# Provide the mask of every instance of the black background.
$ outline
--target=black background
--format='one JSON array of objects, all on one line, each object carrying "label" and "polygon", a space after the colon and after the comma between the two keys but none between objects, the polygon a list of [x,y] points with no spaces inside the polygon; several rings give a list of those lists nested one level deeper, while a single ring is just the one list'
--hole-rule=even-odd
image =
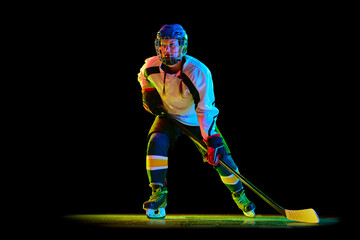
[{"label": "black background", "polygon": [[[52,184],[50,202],[52,213],[59,215],[86,213],[145,213],[141,205],[150,195],[145,166],[146,136],[154,118],[142,108],[140,87],[136,77],[145,59],[155,55],[153,42],[157,32],[164,23],[181,23],[189,37],[188,54],[205,63],[212,72],[215,89],[216,105],[221,111],[217,123],[233,153],[233,157],[243,175],[280,205],[288,209],[314,208],[320,216],[341,216],[344,209],[334,206],[334,199],[339,193],[340,185],[338,181],[340,153],[337,124],[339,107],[338,98],[340,90],[336,88],[338,76],[334,66],[333,29],[337,24],[337,16],[318,8],[291,8],[279,11],[253,10],[201,12],[186,10],[186,16],[179,17],[178,11],[171,18],[144,11],[127,13],[125,8],[120,12],[112,12],[81,9],[59,13],[51,23],[44,43],[49,49],[45,56],[52,60],[46,66],[46,94],[40,100],[44,108],[45,144],[46,172]],[[239,213],[228,191],[210,165],[204,163],[190,140],[183,136],[169,156],[167,213],[205,213],[232,214]],[[246,195],[257,205],[256,214],[277,214],[274,210],[249,190]]]}]

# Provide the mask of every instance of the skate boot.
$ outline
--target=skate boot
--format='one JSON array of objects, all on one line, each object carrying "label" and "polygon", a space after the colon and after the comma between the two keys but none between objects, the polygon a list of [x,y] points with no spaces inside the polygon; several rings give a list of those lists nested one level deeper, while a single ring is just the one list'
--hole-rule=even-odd
[{"label": "skate boot", "polygon": [[164,218],[166,215],[165,208],[167,205],[167,188],[161,185],[153,184],[149,184],[152,189],[152,194],[150,197],[150,199],[143,204],[143,209],[146,210],[146,214],[148,218],[153,219],[157,219]]},{"label": "skate boot", "polygon": [[255,204],[248,200],[244,192],[244,189],[239,190],[239,191],[232,193],[232,196],[235,202],[239,208],[240,209],[242,210],[245,216],[250,217],[255,217]]}]

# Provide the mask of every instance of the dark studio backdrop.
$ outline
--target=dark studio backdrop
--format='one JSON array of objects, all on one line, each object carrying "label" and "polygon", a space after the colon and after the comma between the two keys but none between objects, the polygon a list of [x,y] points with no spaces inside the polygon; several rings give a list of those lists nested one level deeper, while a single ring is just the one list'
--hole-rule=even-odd
[{"label": "dark studio backdrop", "polygon": [[[330,39],[329,25],[333,24],[332,19],[319,17],[316,13],[294,16],[290,12],[282,15],[262,15],[245,18],[184,21],[171,19],[130,21],[126,23],[115,15],[88,16],[84,14],[65,18],[56,23],[56,62],[51,85],[54,102],[52,106],[53,135],[55,140],[49,154],[54,175],[54,199],[58,215],[85,213],[143,213],[142,204],[151,195],[145,168],[146,136],[154,118],[142,108],[140,85],[137,81],[137,75],[145,59],[155,55],[153,42],[157,32],[164,23],[181,23],[189,36],[188,54],[207,64],[212,73],[215,88],[216,104],[220,111],[217,124],[232,151],[234,159],[241,173],[280,205],[289,209],[314,208],[320,216],[339,216],[342,210],[333,207],[332,199],[339,185],[334,177],[337,173],[338,154],[333,126],[336,121],[334,114],[337,102],[333,87],[335,75],[331,66]],[[190,140],[182,136],[169,156],[167,213],[198,213],[239,214],[228,191],[210,165],[204,163]],[[257,204],[257,214],[277,214],[274,210],[249,190],[246,195]]]}]

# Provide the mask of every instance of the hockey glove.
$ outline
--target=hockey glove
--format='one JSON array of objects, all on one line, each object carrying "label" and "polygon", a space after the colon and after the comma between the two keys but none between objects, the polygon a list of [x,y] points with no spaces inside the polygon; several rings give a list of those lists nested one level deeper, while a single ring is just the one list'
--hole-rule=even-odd
[{"label": "hockey glove", "polygon": [[147,89],[143,89],[142,94],[142,100],[144,108],[149,112],[154,115],[159,115],[161,114],[163,110],[161,97],[155,88],[151,88]]},{"label": "hockey glove", "polygon": [[213,165],[217,165],[219,161],[219,159],[222,159],[225,155],[225,150],[224,146],[223,141],[220,134],[218,134],[220,133],[209,136],[206,140],[207,146],[207,152],[206,159],[209,164]]}]

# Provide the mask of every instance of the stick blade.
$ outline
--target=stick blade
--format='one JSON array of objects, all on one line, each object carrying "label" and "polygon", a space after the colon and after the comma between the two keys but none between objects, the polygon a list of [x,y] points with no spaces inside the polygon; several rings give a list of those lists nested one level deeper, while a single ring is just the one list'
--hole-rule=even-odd
[{"label": "stick blade", "polygon": [[309,208],[311,209],[295,210],[286,210],[285,208],[286,218],[287,218],[291,220],[302,222],[311,223],[319,223],[320,221],[317,214],[314,209],[313,209]]}]

